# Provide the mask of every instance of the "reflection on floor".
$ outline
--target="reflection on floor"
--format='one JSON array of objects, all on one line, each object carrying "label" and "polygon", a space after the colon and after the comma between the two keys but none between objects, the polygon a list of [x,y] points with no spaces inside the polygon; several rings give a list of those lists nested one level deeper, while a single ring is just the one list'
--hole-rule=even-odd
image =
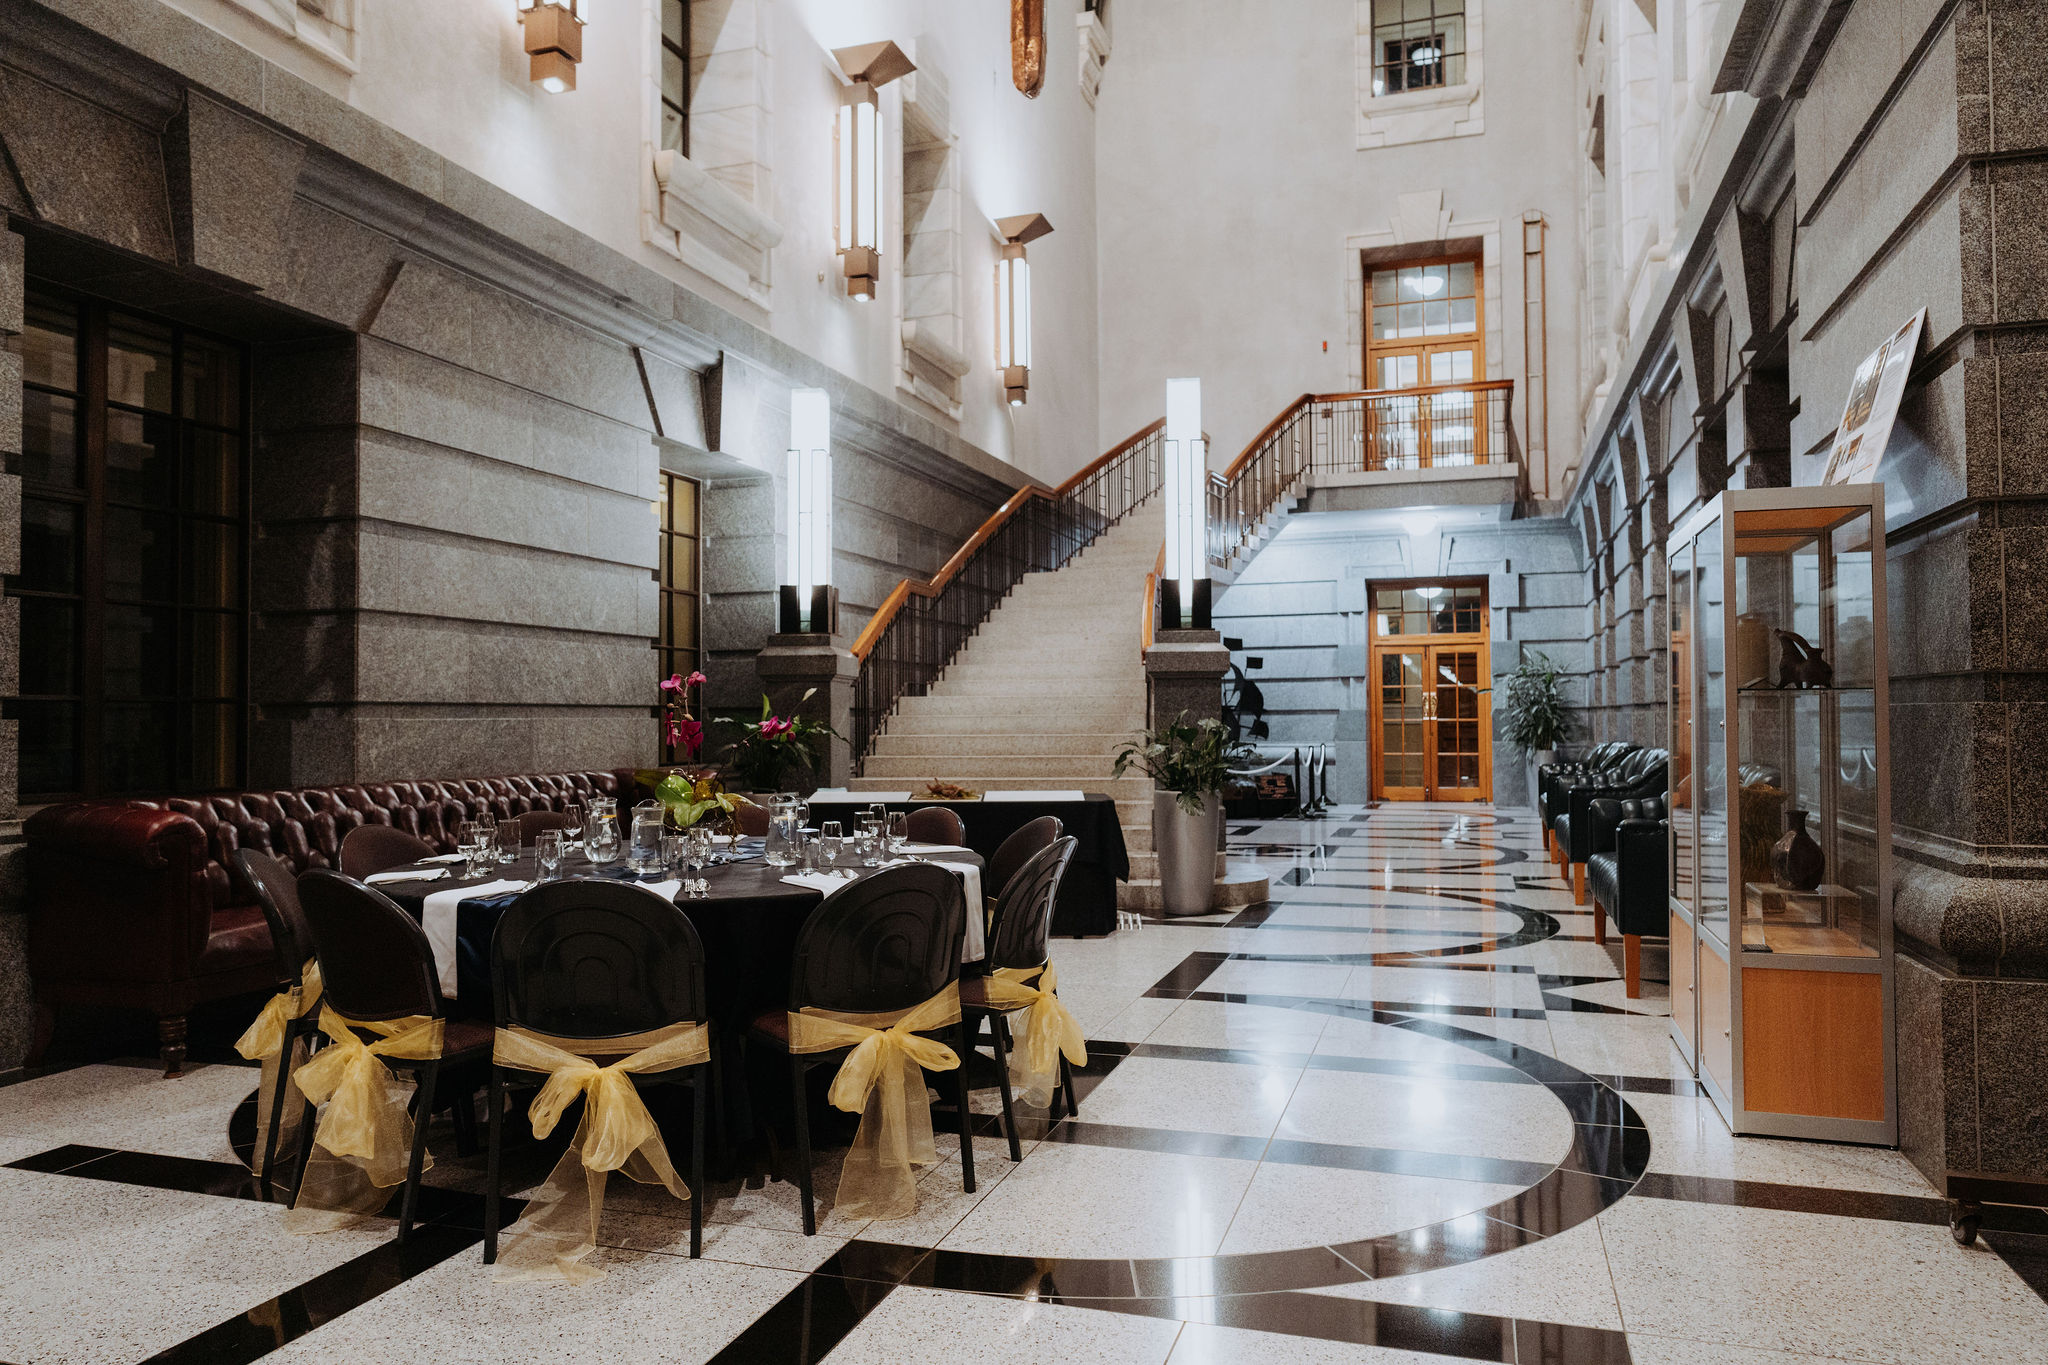
[{"label": "reflection on floor", "polygon": [[830,1210],[838,1152],[819,1160],[820,1235],[804,1238],[791,1185],[718,1183],[709,1192],[704,1260],[687,1259],[687,1219],[668,1196],[614,1180],[600,1257],[610,1277],[584,1288],[495,1285],[479,1260],[476,1163],[442,1158],[424,1233],[401,1250],[385,1224],[308,1240],[285,1235],[244,1168],[253,1071],[215,1065],[168,1084],[144,1066],[85,1066],[0,1090],[0,1360],[105,1362],[300,1359],[951,1362],[980,1352],[1055,1362],[1655,1362],[1661,1365],[1795,1365],[1804,1359],[1918,1362],[2037,1359],[2048,1336],[2048,1305],[2037,1292],[2048,1225],[2014,1216],[1975,1250],[1954,1245],[1934,1191],[1894,1151],[1731,1137],[1667,1043],[1661,984],[1629,1001],[1612,957],[1541,854],[1528,813],[1484,807],[1388,806],[1230,828],[1234,854],[1268,866],[1274,898],[1262,906],[1056,945],[1061,990],[1091,1039],[1078,1118],[1027,1121],[1018,1165],[987,1115],[976,1143],[977,1193],[961,1194],[957,1159],[929,1170],[915,1218],[864,1224]]}]

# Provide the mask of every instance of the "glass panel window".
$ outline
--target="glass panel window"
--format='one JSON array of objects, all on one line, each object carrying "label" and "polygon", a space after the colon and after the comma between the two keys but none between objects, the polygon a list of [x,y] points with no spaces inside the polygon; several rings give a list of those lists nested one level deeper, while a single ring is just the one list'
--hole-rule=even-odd
[{"label": "glass panel window", "polygon": [[[701,603],[701,554],[700,485],[685,476],[663,472],[660,512],[660,582],[661,608],[658,638],[654,641],[658,679],[700,670],[702,663],[700,625]],[[682,756],[670,754],[672,762]]]},{"label": "glass panel window", "polygon": [[1372,7],[1373,92],[1375,96],[1464,84],[1465,75],[1465,0],[1374,0]]},{"label": "glass panel window", "polygon": [[33,291],[25,312],[22,566],[6,589],[21,602],[21,691],[7,709],[19,723],[20,787],[24,800],[225,789],[242,781],[246,654],[246,355],[231,343],[89,303]]},{"label": "glass panel window", "polygon": [[690,0],[662,0],[661,70],[662,148],[689,155],[689,111],[692,89]]}]

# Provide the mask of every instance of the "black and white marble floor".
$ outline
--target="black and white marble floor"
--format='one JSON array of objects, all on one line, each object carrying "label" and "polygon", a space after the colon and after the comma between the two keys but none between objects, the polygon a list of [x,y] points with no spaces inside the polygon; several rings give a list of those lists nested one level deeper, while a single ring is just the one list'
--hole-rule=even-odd
[{"label": "black and white marble floor", "polygon": [[[167,1083],[144,1065],[83,1066],[0,1090],[0,1362],[479,1361],[952,1362],[984,1354],[1052,1362],[1590,1362],[1695,1365],[2048,1360],[2047,1222],[2017,1215],[1973,1250],[1955,1245],[1935,1191],[1895,1151],[1731,1137],[1667,1043],[1661,984],[1627,1001],[1612,957],[1544,859],[1528,813],[1481,806],[1388,806],[1231,828],[1234,855],[1268,865],[1274,898],[1264,906],[1055,945],[1062,993],[1091,1039],[1078,1119],[1028,1124],[1023,1163],[1013,1165],[991,1119],[976,1142],[977,1193],[961,1194],[957,1160],[931,1169],[914,1219],[862,1224],[823,1209],[819,1236],[804,1238],[790,1185],[713,1186],[702,1261],[687,1258],[687,1222],[669,1199],[614,1180],[601,1257],[610,1277],[584,1288],[496,1285],[479,1259],[474,1163],[443,1159],[424,1232],[401,1250],[386,1223],[308,1240],[284,1233],[277,1209],[256,1199],[230,1130],[246,1135],[253,1071],[216,1064]],[[827,1207],[839,1153],[826,1151],[818,1171]]]}]

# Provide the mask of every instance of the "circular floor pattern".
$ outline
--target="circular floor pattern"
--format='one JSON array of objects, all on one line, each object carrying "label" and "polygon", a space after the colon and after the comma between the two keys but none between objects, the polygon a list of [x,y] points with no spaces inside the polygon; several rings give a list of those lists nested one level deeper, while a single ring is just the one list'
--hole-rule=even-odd
[{"label": "circular floor pattern", "polygon": [[[914,1254],[909,1283],[1172,1316],[1203,1316],[1198,1299],[1325,1288],[1467,1264],[1548,1238],[1586,1221],[1625,1196],[1645,1172],[1650,1146],[1648,1130],[1621,1094],[1595,1077],[1526,1046],[1433,1017],[1339,999],[1230,994],[1228,1001],[1368,1021],[1467,1048],[1545,1088],[1572,1120],[1569,1151],[1542,1179],[1510,1197],[1449,1219],[1383,1235],[1284,1250],[1169,1257],[1081,1258],[919,1248],[855,1240],[836,1257],[855,1272],[864,1259],[901,1263]],[[1562,930],[1554,915],[1476,892],[1433,889],[1423,894],[1516,915],[1519,929],[1448,946],[1354,954],[1191,952],[1183,964],[1265,961],[1367,966],[1408,964],[1504,950],[1550,940]],[[1451,842],[1480,856],[1471,861],[1414,868],[1391,867],[1395,873],[1477,872],[1528,861],[1526,852],[1439,833],[1433,846]],[[1396,836],[1440,832],[1447,820],[1460,835],[1480,826],[1507,829],[1521,823],[1510,815],[1465,813],[1388,821],[1381,827]],[[230,1118],[230,1141],[246,1162],[254,1140],[254,1093]],[[1475,964],[1457,969],[1531,972],[1533,968]]]}]

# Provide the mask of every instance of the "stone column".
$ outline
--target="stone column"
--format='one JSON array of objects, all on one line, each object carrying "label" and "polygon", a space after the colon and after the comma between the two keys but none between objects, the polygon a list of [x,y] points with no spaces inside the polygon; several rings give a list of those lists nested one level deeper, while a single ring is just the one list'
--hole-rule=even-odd
[{"label": "stone column", "polygon": [[[853,772],[851,709],[859,661],[846,646],[846,636],[806,633],[770,635],[756,658],[756,669],[764,689],[778,714],[796,714],[828,723],[837,734],[826,743],[820,769],[813,773],[811,786],[845,787]],[[800,704],[798,699],[814,688],[816,692]]]},{"label": "stone column", "polygon": [[[26,862],[18,815],[17,721],[0,720],[0,1073],[19,1065],[29,1049],[32,1009],[25,959],[25,916],[22,912]],[[0,573],[19,573],[22,530],[20,477],[16,473],[22,448],[22,363],[18,354],[0,348]],[[23,238],[0,230],[0,338],[11,337],[22,331],[25,271]],[[20,637],[18,599],[0,597],[0,694],[14,695],[18,689]]]},{"label": "stone column", "polygon": [[1229,651],[1223,647],[1220,630],[1169,629],[1157,631],[1153,647],[1145,653],[1145,667],[1150,687],[1150,724],[1157,730],[1185,711],[1190,720],[1221,719],[1221,684],[1229,669]]}]

